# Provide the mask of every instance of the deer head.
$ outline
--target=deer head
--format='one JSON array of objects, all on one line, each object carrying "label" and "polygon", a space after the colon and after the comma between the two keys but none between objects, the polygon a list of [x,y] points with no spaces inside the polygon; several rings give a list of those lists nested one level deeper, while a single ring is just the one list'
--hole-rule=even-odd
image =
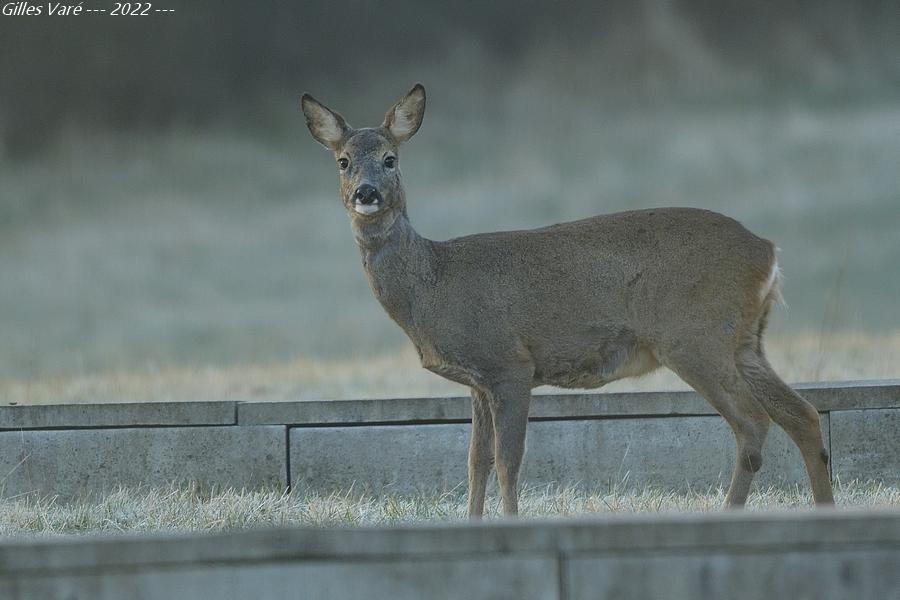
[{"label": "deer head", "polygon": [[405,214],[405,198],[399,163],[399,146],[414,135],[422,123],[426,100],[424,86],[417,84],[388,111],[380,127],[355,129],[349,126],[344,118],[307,94],[302,95],[301,106],[309,129],[314,139],[333,152],[339,169],[341,199],[355,226],[366,228],[392,222],[401,214]]}]

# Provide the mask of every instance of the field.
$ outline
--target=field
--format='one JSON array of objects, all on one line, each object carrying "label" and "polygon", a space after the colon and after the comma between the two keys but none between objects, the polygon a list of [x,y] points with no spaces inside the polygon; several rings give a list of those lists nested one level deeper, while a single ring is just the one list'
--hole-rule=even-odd
[{"label": "field", "polygon": [[[49,498],[5,501],[0,506],[0,535],[31,535],[44,536],[66,534],[225,530],[282,526],[353,526],[462,520],[465,516],[465,494],[460,489],[440,494],[366,496],[352,491],[328,496],[278,492],[225,490],[201,492],[195,489],[173,487],[165,489],[121,489],[99,500],[62,505]],[[552,488],[525,488],[520,495],[520,515],[527,517],[561,517],[577,515],[620,513],[705,512],[722,510],[725,494],[721,489],[681,493],[649,488],[641,490],[613,489],[591,490]],[[900,507],[900,489],[875,483],[849,482],[835,485],[836,503],[842,507]],[[748,502],[748,510],[804,509],[812,502],[806,490],[765,489],[752,494]],[[488,516],[497,517],[497,499],[488,497]]]},{"label": "field", "polygon": [[[331,360],[302,358],[280,364],[194,368],[147,368],[97,374],[50,377],[32,381],[0,381],[0,399],[7,404],[55,404],[64,403],[253,400],[275,401],[284,400],[410,397],[468,395],[468,389],[439,377],[421,368],[411,344],[398,351],[380,354],[372,359]],[[897,378],[900,374],[900,333],[883,335],[869,334],[848,334],[824,336],[800,335],[772,340],[768,345],[769,358],[785,379],[791,382]],[[665,368],[642,378],[621,380],[605,387],[600,391],[633,391],[687,389],[683,382]],[[559,392],[554,388],[538,388],[535,393]]]},{"label": "field", "polygon": [[[280,106],[269,115],[270,129],[250,132],[219,127],[138,135],[90,134],[71,128],[46,156],[23,162],[0,162],[0,331],[0,388],[10,401],[90,401],[90,396],[120,399],[266,394],[287,391],[305,396],[330,396],[447,393],[450,388],[413,368],[406,339],[375,302],[362,275],[357,252],[337,196],[333,159],[310,139],[295,108]],[[432,85],[425,125],[402,155],[412,221],[423,235],[440,239],[477,231],[531,227],[615,210],[668,205],[698,206],[726,212],[780,245],[787,309],[778,310],[770,329],[776,361],[789,380],[898,376],[897,352],[900,230],[900,109],[892,100],[822,104],[793,99],[699,105],[597,104],[584,97],[529,87],[527,74],[494,97],[481,90]],[[392,96],[366,101],[366,112],[347,111],[351,123],[376,122]],[[533,116],[551,102],[560,114],[537,123]]]}]

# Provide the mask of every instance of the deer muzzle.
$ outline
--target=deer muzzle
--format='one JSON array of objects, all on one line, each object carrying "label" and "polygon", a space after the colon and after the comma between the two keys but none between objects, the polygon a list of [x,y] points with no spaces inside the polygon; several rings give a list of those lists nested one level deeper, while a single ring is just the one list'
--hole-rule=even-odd
[{"label": "deer muzzle", "polygon": [[362,214],[371,214],[378,211],[383,201],[383,198],[378,190],[373,186],[369,184],[363,184],[356,189],[353,196],[355,211]]}]

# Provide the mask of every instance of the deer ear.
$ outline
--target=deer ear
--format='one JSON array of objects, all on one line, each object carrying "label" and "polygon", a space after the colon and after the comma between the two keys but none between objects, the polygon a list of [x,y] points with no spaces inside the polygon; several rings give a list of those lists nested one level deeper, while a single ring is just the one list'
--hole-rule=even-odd
[{"label": "deer ear", "polygon": [[314,139],[330,150],[336,151],[351,129],[340,115],[326,107],[310,95],[305,93],[301,98],[301,109],[305,116],[307,125]]},{"label": "deer ear", "polygon": [[386,129],[398,144],[406,141],[414,135],[421,125],[424,115],[426,100],[425,88],[418,82],[406,96],[397,102],[386,114],[382,127]]}]

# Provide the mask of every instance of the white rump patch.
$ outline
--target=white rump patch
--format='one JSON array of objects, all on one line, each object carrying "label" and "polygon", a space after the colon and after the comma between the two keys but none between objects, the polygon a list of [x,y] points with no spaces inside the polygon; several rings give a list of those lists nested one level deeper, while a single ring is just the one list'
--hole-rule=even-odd
[{"label": "white rump patch", "polygon": [[760,301],[764,301],[774,290],[774,296],[777,302],[784,303],[783,299],[778,288],[778,284],[781,278],[782,272],[778,264],[777,257],[773,262],[770,273],[766,281],[760,291]]}]

